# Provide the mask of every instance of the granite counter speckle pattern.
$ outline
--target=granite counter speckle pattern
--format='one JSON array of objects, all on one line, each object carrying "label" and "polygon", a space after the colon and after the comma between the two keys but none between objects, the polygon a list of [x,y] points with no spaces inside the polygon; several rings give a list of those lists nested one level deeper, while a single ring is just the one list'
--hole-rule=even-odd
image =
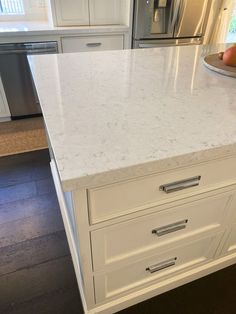
[{"label": "granite counter speckle pattern", "polygon": [[64,190],[107,184],[156,172],[163,171],[229,155],[236,154],[236,80],[210,71],[203,65],[202,58],[212,49],[202,46],[191,46],[104,52],[41,56],[33,56],[29,57],[32,70],[41,103],[46,124]]}]

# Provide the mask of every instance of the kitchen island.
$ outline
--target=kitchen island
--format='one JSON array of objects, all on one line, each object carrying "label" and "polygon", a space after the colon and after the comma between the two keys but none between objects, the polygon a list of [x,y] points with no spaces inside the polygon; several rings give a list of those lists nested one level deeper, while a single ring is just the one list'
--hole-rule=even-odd
[{"label": "kitchen island", "polygon": [[203,66],[203,55],[223,49],[223,47],[189,46],[151,49],[41,56],[30,56],[29,60],[41,104],[47,130],[51,155],[51,167],[83,303],[86,313],[113,313],[119,310],[230,265],[236,262],[236,99],[235,79],[218,75]]}]

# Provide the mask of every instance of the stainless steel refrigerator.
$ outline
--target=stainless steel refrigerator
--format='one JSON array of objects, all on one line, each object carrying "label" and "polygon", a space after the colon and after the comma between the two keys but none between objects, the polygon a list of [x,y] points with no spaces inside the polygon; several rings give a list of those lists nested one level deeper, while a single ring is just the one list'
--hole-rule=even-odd
[{"label": "stainless steel refrigerator", "polygon": [[133,48],[143,48],[163,46],[202,44],[205,32],[210,8],[212,0],[135,0],[134,13],[133,38]]}]

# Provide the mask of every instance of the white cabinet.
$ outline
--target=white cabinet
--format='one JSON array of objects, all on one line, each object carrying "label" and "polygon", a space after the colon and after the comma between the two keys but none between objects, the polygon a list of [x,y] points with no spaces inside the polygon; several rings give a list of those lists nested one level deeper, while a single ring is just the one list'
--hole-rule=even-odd
[{"label": "white cabinet", "polygon": [[10,120],[10,113],[8,105],[6,96],[4,90],[1,78],[0,76],[0,122]]},{"label": "white cabinet", "polygon": [[193,194],[197,194],[217,184],[224,186],[227,182],[231,183],[235,179],[236,169],[236,157],[221,159],[188,167],[162,173],[155,174],[136,179],[91,189],[88,192],[89,212],[90,219],[92,224],[100,222],[123,215],[142,210],[148,207],[153,207],[160,204],[164,201],[172,201],[177,196],[187,196],[188,193]]},{"label": "white cabinet", "polygon": [[78,36],[66,37],[62,38],[62,49],[63,53],[76,52],[94,51],[115,50],[120,50],[124,48],[123,43],[123,35],[114,35],[108,36],[110,35],[106,36],[92,36],[76,37]]},{"label": "white cabinet", "polygon": [[53,18],[55,26],[70,26],[72,25],[76,26],[85,25],[113,25],[130,24],[129,17],[127,21],[126,17],[131,15],[133,0],[51,0],[51,6]]},{"label": "white cabinet", "polygon": [[57,26],[62,26],[83,25],[89,25],[89,5],[88,0],[51,0],[52,10],[54,14],[54,22],[55,20]]},{"label": "white cabinet", "polygon": [[128,264],[124,267],[105,272],[105,274],[101,273],[95,275],[95,293],[97,302],[102,302],[107,299],[125,295],[129,290],[132,291],[137,290],[140,286],[144,287],[154,283],[158,283],[165,278],[178,274],[193,268],[199,265],[210,261],[214,256],[219,240],[219,235],[203,238],[197,241],[188,243],[180,247],[176,247],[172,249],[135,262]]},{"label": "white cabinet", "polygon": [[[71,225],[64,219],[65,227],[67,232],[81,294],[88,314],[101,313],[114,313],[124,308],[152,297],[233,264],[236,262],[236,227],[235,223],[236,189],[236,175],[235,166],[236,156],[215,159],[187,167],[182,167],[169,171],[150,174],[136,178],[129,178],[122,182],[114,182],[107,185],[97,186],[91,185],[71,191],[71,201],[60,207],[64,218],[73,204],[74,222],[73,226],[77,233],[72,230]],[[55,163],[51,161],[52,171],[59,200],[64,198],[65,193],[59,192],[60,182]]]},{"label": "white cabinet", "polygon": [[122,264],[134,262],[137,257],[145,257],[149,255],[155,255],[155,252],[160,252],[164,249],[177,246],[181,241],[192,239],[194,242],[194,238],[212,233],[217,233],[226,223],[230,207],[228,205],[232,196],[232,192],[211,196],[198,200],[194,202],[185,204],[160,211],[156,207],[155,213],[137,218],[96,230],[91,233],[91,241],[93,256],[93,266],[95,271],[114,266],[118,267]]},{"label": "white cabinet", "polygon": [[90,6],[89,4],[90,10],[90,24],[93,25],[99,25],[116,24],[120,24],[121,5],[121,1],[119,0],[90,0]]}]

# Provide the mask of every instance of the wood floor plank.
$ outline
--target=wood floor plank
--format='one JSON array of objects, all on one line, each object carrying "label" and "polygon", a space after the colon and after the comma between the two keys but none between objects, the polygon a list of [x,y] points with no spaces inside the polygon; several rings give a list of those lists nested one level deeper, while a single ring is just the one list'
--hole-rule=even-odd
[{"label": "wood floor plank", "polygon": [[63,289],[65,290],[75,286],[76,282],[74,270],[73,269],[71,257],[64,257],[59,259],[40,264],[34,267],[15,272],[8,275],[2,276],[0,282],[0,313],[8,310],[12,308],[12,304],[16,305],[33,299],[44,295],[59,289]]},{"label": "wood floor plank", "polygon": [[41,150],[34,152],[25,153],[14,155],[4,157],[0,157],[0,171],[3,169],[7,168],[5,167],[11,168],[15,166],[19,167],[23,165],[31,164],[37,162],[41,162],[41,161],[50,163],[49,162],[50,160],[49,153],[48,149],[43,149],[45,150]]},{"label": "wood floor plank", "polygon": [[9,162],[4,162],[0,157],[0,188],[6,187],[19,184],[26,183],[31,181],[44,179],[51,178],[51,173],[50,166],[48,158],[42,155],[42,159],[40,160],[36,159],[32,161],[26,162],[21,162],[21,159],[18,155],[13,157],[15,158]]},{"label": "wood floor plank", "polygon": [[0,189],[0,205],[3,204],[5,204],[14,201],[18,201],[30,198],[36,196],[37,192],[36,186],[35,182],[29,182],[27,183],[15,185],[9,187],[3,188]]},{"label": "wood floor plank", "polygon": [[28,268],[36,265],[50,260],[59,258],[70,254],[67,240],[66,236],[65,231],[61,231],[45,236],[29,240],[9,246],[0,249],[0,281],[2,276],[24,268]]},{"label": "wood floor plank", "polygon": [[34,164],[33,163],[32,170],[32,180],[39,180],[44,179],[51,178],[51,171],[50,166],[48,160],[47,162],[43,161],[45,162],[38,162]]},{"label": "wood floor plank", "polygon": [[27,218],[6,223],[1,225],[0,232],[0,248],[11,245],[31,239],[53,233],[57,231],[64,230],[62,219],[58,209],[54,209],[42,214],[33,216]]},{"label": "wood floor plank", "polygon": [[17,164],[12,166],[5,167],[4,169],[0,170],[0,188],[8,187],[8,186],[20,184],[30,182],[32,181],[46,179],[51,178],[51,172],[49,163],[43,162],[41,163],[37,162],[35,163],[31,163],[19,165],[17,167]]},{"label": "wood floor plank", "polygon": [[23,165],[20,167],[16,167],[18,166],[3,169],[0,173],[0,188],[8,187],[9,186],[16,185],[29,182],[32,181],[32,166],[30,165]]},{"label": "wood floor plank", "polygon": [[55,193],[55,188],[54,183],[52,177],[51,177],[49,178],[48,178],[36,181],[36,184],[37,194],[41,196],[48,193]]},{"label": "wood floor plank", "polygon": [[55,209],[59,209],[58,201],[55,193],[48,193],[50,194],[46,194],[42,197],[43,196],[37,196],[32,198],[19,201],[10,202],[5,204],[0,205],[0,225],[8,222],[18,220],[24,218],[30,217],[36,215]]},{"label": "wood floor plank", "polygon": [[40,314],[84,314],[82,307],[78,290],[77,286],[76,284],[73,288],[65,290],[60,290],[34,299],[28,302],[22,304],[12,305],[12,309],[1,314],[33,314],[31,313]]}]

